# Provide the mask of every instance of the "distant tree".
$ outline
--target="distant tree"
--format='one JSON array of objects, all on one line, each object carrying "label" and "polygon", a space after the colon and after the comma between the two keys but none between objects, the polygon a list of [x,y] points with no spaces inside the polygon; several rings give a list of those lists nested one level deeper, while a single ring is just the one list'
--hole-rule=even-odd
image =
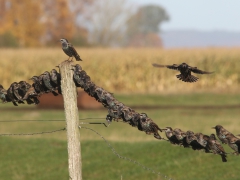
[{"label": "distant tree", "polygon": [[[169,20],[169,16],[163,7],[158,6],[154,5],[148,5],[146,6],[140,7],[135,14],[134,14],[129,18],[127,22],[126,39],[126,43],[127,45],[144,46],[161,46],[161,40],[159,36],[157,35],[160,31],[160,26],[162,22],[167,21]],[[152,45],[150,40],[154,37],[157,38],[153,41]]]},{"label": "distant tree", "polygon": [[87,25],[89,32],[89,40],[92,44],[96,45],[105,46],[118,46],[122,45],[124,39],[126,26],[125,27],[127,18],[128,19],[132,12],[129,5],[126,0],[96,0],[92,6],[89,10],[88,15],[88,20]]},{"label": "distant tree", "polygon": [[40,43],[40,39],[43,33],[44,28],[43,27],[40,22],[41,13],[41,9],[40,6],[41,2],[40,1],[30,0],[23,0],[25,1],[17,0],[0,0],[1,8],[1,16],[0,20],[1,30],[0,32],[2,35],[6,33],[9,37],[13,36],[17,38],[20,46],[38,46]]}]

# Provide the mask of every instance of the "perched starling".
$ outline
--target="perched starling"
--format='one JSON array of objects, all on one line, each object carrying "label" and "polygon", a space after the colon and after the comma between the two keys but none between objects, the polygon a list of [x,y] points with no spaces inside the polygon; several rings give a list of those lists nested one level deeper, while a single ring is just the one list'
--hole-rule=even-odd
[{"label": "perched starling", "polygon": [[45,92],[44,86],[43,85],[41,80],[40,82],[40,78],[38,76],[34,76],[31,78],[29,79],[32,80],[34,83],[31,85],[34,87],[35,91],[38,95],[39,96],[42,94],[46,93]]},{"label": "perched starling", "polygon": [[0,99],[1,99],[3,103],[10,102],[11,102],[11,100],[7,95],[7,89],[6,91],[0,83]]},{"label": "perched starling", "polygon": [[[19,95],[23,98],[24,97],[28,90],[31,86],[30,84],[25,81],[21,81],[17,84],[19,84]],[[27,100],[26,98],[27,104],[34,104],[34,102],[31,98],[27,98]]]},{"label": "perched starling", "polygon": [[13,93],[15,99],[17,99],[17,102],[20,104],[24,104],[22,97],[19,95],[19,91],[20,85],[16,82],[15,82],[11,84]]},{"label": "perched starling", "polygon": [[229,146],[231,148],[235,151],[234,154],[239,155],[240,151],[240,139],[235,136],[232,134],[227,134],[225,137],[227,141],[227,143]]},{"label": "perched starling", "polygon": [[229,134],[234,135],[228,131],[224,128],[222,127],[224,126],[218,125],[217,125],[214,127],[211,128],[216,130],[216,133],[218,137],[223,144],[228,144],[228,142],[226,138],[226,134],[227,136]]},{"label": "perched starling", "polygon": [[[194,132],[191,131],[187,131],[186,134],[186,141],[190,146],[191,144],[192,149],[195,150],[199,150],[204,149],[207,154],[209,151],[209,150],[206,146],[202,146],[198,141],[198,138],[199,137],[195,136]],[[204,140],[203,138],[202,141]]]},{"label": "perched starling", "polygon": [[178,128],[177,128],[173,130],[173,135],[175,135],[179,142],[179,145],[181,145],[185,147],[189,147],[189,145],[186,141],[186,132],[185,132]]},{"label": "perched starling", "polygon": [[11,101],[14,105],[14,106],[18,106],[18,104],[16,102],[19,100],[15,98],[14,95],[13,86],[12,85],[8,88],[7,93],[7,95]]},{"label": "perched starling", "polygon": [[140,121],[139,125],[141,125],[137,128],[142,131],[143,131],[147,134],[154,134],[154,137],[157,139],[162,139],[160,135],[159,136],[158,131],[162,132],[162,131],[158,126],[157,124],[153,122],[153,120],[148,117],[146,113],[141,113],[140,116],[139,123]]},{"label": "perched starling", "polygon": [[24,95],[23,100],[26,100],[30,98],[33,98],[35,104],[39,104],[39,100],[37,99],[38,93],[37,94],[34,87],[30,87],[25,94],[25,97]]},{"label": "perched starling", "polygon": [[209,153],[210,151],[210,147],[209,149],[208,142],[209,136],[205,135],[201,133],[195,133],[195,137],[197,138],[197,142],[202,146],[206,153]]},{"label": "perched starling", "polygon": [[52,69],[50,73],[50,79],[52,83],[51,83],[55,90],[56,89],[57,89],[59,94],[63,94],[61,92],[61,77],[60,73],[58,73],[56,69]]},{"label": "perched starling", "polygon": [[51,85],[51,80],[50,73],[47,71],[45,71],[42,75],[42,81],[44,85],[47,89],[47,93],[49,89],[50,93],[51,91],[53,95],[56,96],[59,94],[54,91],[55,90],[52,84]]},{"label": "perched starling", "polygon": [[167,65],[151,64],[155,67],[167,67],[167,68],[180,71],[181,74],[175,76],[180,80],[181,80],[185,82],[195,82],[200,78],[194,77],[196,76],[191,75],[191,72],[199,74],[210,74],[214,72],[209,72],[200,70],[196,67],[192,67],[185,63],[183,63],[179,65],[175,64],[171,65]]},{"label": "perched starling", "polygon": [[217,154],[221,156],[222,158],[222,162],[227,162],[226,155],[226,153],[224,149],[221,145],[217,140],[214,134],[211,134],[207,141],[208,143],[209,148],[211,149],[214,154]]},{"label": "perched starling", "polygon": [[76,57],[74,58],[78,61],[82,61],[82,60],[77,52],[73,46],[73,45],[70,44],[67,39],[61,38],[63,39],[60,39],[62,46],[62,50],[63,48],[64,53],[70,57]]},{"label": "perched starling", "polygon": [[166,127],[165,129],[161,129],[165,131],[165,134],[168,139],[172,145],[173,144],[177,145],[181,143],[179,141],[173,133],[173,129],[170,127]]}]

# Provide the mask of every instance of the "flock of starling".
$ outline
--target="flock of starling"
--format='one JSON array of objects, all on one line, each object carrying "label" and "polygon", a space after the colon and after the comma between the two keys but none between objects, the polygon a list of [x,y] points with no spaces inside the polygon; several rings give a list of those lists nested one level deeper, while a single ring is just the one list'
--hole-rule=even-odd
[{"label": "flock of starling", "polygon": [[[204,150],[205,153],[211,153],[220,155],[222,159],[222,162],[227,162],[227,154],[224,149],[220,142],[219,142],[216,137],[214,133],[209,136],[202,133],[195,133],[192,131],[183,131],[179,128],[173,129],[170,127],[166,127],[166,128],[161,130],[165,131],[166,136],[171,144],[183,146],[185,148],[191,148],[194,150]],[[230,132],[228,131],[220,125],[216,125],[216,126],[211,128],[216,129],[216,132],[217,136],[222,143],[222,144],[226,144],[235,151],[231,154],[239,155],[240,151],[240,139],[238,138]]]},{"label": "flock of starling", "polygon": [[[223,162],[227,161],[227,154],[213,133],[209,136],[201,133],[195,133],[191,131],[185,132],[178,128],[174,129],[167,127],[161,130],[158,126],[146,113],[139,113],[115,99],[113,94],[94,84],[91,79],[78,63],[72,66],[73,76],[73,80],[77,88],[80,87],[89,95],[93,97],[105,107],[109,110],[106,119],[109,123],[113,120],[117,121],[121,119],[132,126],[138,128],[138,130],[143,131],[147,134],[152,134],[158,140],[165,139],[160,136],[159,132],[165,131],[165,134],[171,144],[178,145],[195,150],[203,150],[207,153],[211,153],[220,155]],[[31,79],[34,84],[30,84],[24,81],[16,82],[12,83],[8,89],[4,89],[2,85],[0,85],[0,99],[4,102],[11,102],[16,106],[25,102],[26,100],[27,104],[39,104],[39,100],[38,97],[45,93],[51,93],[55,96],[61,93],[61,74],[54,69],[50,72],[47,71],[39,76],[33,76]],[[184,63],[177,65],[176,64],[170,65],[165,65],[153,64],[154,67],[165,67],[182,72],[176,77],[185,82],[195,82],[199,79],[190,73],[207,74],[213,73],[200,70],[196,67],[192,67]],[[216,131],[217,136],[223,144],[227,144],[234,150],[234,154],[238,155],[240,152],[240,139],[235,136],[220,125],[213,127]],[[82,61],[82,60],[77,52],[67,39],[61,39],[62,47],[63,51],[70,57],[74,57],[78,61]]]},{"label": "flock of starling", "polygon": [[33,76],[30,80],[34,81],[32,82],[34,83],[30,84],[25,81],[16,82],[12,83],[8,89],[6,90],[1,84],[0,87],[0,99],[1,99],[3,103],[9,102],[13,102],[14,106],[18,106],[18,104],[24,104],[24,100],[25,101],[29,104],[39,104],[40,100],[39,102],[38,96],[39,97],[43,94],[52,92],[51,93],[55,96],[62,93],[61,92],[61,78],[60,73],[56,72],[58,71],[52,68],[51,72],[46,71],[42,74],[39,76]]}]

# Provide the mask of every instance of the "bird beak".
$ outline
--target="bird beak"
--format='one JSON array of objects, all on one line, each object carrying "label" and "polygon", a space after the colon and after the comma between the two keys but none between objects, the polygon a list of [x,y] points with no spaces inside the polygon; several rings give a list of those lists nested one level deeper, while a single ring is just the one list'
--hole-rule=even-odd
[{"label": "bird beak", "polygon": [[166,131],[168,129],[164,128],[160,130]]},{"label": "bird beak", "polygon": [[55,66],[59,68],[59,64],[58,66]]},{"label": "bird beak", "polygon": [[211,129],[215,129],[215,127],[211,127]]}]

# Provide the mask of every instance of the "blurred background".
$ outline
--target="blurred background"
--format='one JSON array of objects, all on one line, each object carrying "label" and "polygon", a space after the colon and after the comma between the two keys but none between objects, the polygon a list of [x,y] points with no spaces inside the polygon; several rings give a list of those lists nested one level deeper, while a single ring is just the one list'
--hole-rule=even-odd
[{"label": "blurred background", "polygon": [[71,41],[75,46],[80,46],[87,47],[91,46],[118,47],[162,47],[166,48],[181,47],[231,47],[240,45],[240,26],[237,21],[239,14],[238,8],[240,3],[236,0],[230,4],[222,0],[218,1],[214,0],[210,2],[193,2],[189,0],[185,0],[181,2],[158,0],[119,0],[115,1],[107,0],[51,0],[44,0],[40,2],[32,0],[17,1],[13,0],[1,0],[0,28],[0,47],[22,47],[57,46],[59,42],[57,41],[60,37],[64,37]]},{"label": "blurred background", "polygon": [[[80,64],[95,84],[113,93],[116,99],[133,108],[138,112],[145,112],[162,128],[169,126],[187,131],[201,132],[209,135],[216,132],[210,128],[219,123],[234,134],[240,133],[240,36],[239,10],[240,1],[236,0],[229,2],[222,0],[212,0],[207,2],[187,0],[178,1],[168,0],[15,0],[0,0],[0,83],[7,89],[12,82],[24,80],[33,83],[28,79],[35,75],[39,75],[45,71],[49,71],[68,58],[61,49],[60,38],[67,38],[74,46],[83,60]],[[94,129],[109,141],[120,155],[126,156],[139,162],[174,179],[205,180],[229,179],[234,180],[239,179],[239,169],[229,167],[238,167],[240,157],[229,154],[227,163],[222,163],[219,156],[172,145],[168,142],[158,140],[122,122],[113,122],[108,128],[98,125],[85,125]],[[0,179],[18,180],[39,179],[49,180],[56,179],[69,179],[68,172],[66,131],[56,133],[28,136],[0,137]],[[11,104],[0,104],[0,135],[6,133],[29,133],[51,131],[65,127],[62,96],[55,97],[50,94],[41,95],[39,106],[20,105],[16,107]],[[125,161],[115,156],[102,139],[93,132],[85,129],[81,129],[81,135],[83,166],[83,179],[165,179],[130,162]],[[97,102],[89,97],[79,88],[78,104],[79,108],[79,117],[85,122],[105,122],[105,118],[108,112]],[[206,71],[215,71],[210,75],[196,75],[200,80],[195,83],[187,83],[177,80],[176,75],[180,73],[166,68],[158,69],[153,67],[151,63],[166,64],[179,64],[183,62]],[[233,152],[227,145],[222,145],[228,153]],[[64,120],[59,122],[47,120]],[[94,118],[89,121],[85,118]],[[27,122],[21,120],[32,120]],[[161,135],[165,137],[163,131]]]}]

